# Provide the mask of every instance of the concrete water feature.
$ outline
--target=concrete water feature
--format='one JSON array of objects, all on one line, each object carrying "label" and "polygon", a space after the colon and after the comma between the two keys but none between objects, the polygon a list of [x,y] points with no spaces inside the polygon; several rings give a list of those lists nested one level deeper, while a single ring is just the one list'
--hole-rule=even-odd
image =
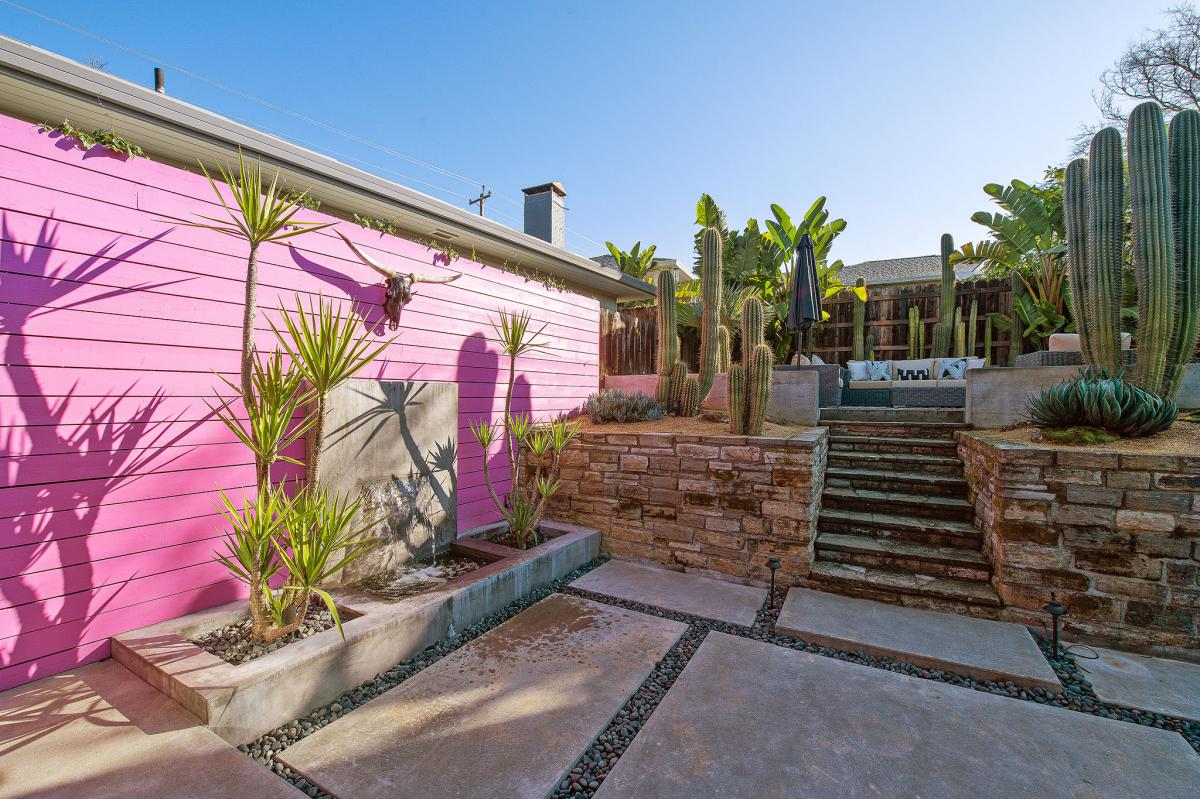
[{"label": "concrete water feature", "polygon": [[345,641],[334,628],[292,643],[241,665],[230,664],[188,640],[246,617],[245,602],[237,602],[119,635],[112,639],[113,658],[189,710],[219,736],[234,744],[246,743],[273,728],[298,717],[451,634],[470,625],[532,591],[591,561],[599,554],[599,531],[575,526],[553,524],[558,536],[524,552],[466,538],[455,545],[459,551],[491,562],[474,571],[436,586],[428,592],[397,601],[382,599],[345,586],[331,590],[338,604],[357,616],[344,623]]},{"label": "concrete water feature", "polygon": [[906,663],[963,674],[985,680],[1012,681],[1021,686],[1042,687],[1057,692],[1062,691],[1062,685],[1027,629],[1020,625],[896,605],[801,588],[791,588],[780,612],[776,627],[778,633],[835,648],[894,658]]},{"label": "concrete water feature", "polygon": [[581,752],[613,717],[684,631],[684,624],[605,605],[574,596],[554,594],[488,632],[386,693],[284,750],[278,758],[310,782],[339,797],[427,796],[432,797],[505,797],[543,799],[565,775]]},{"label": "concrete water feature", "polygon": [[712,631],[597,792],[596,799],[691,799],[695,797],[964,797],[1009,799],[1013,797],[1119,799],[1134,797],[1192,799],[1200,782],[1200,759],[1179,734],[903,675]]}]

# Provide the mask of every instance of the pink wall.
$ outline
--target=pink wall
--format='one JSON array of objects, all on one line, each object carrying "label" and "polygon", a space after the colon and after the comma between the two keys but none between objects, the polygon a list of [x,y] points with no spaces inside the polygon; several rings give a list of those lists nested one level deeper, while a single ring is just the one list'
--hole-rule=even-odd
[{"label": "pink wall", "polygon": [[[83,153],[25,123],[0,116],[0,348],[5,366],[0,378],[0,689],[108,656],[108,636],[236,598],[240,589],[211,558],[223,528],[214,506],[216,488],[237,494],[254,480],[249,457],[204,405],[219,383],[213,372],[237,373],[245,256],[245,243],[206,231],[164,223],[161,218],[221,214],[204,177],[143,159],[124,161],[101,150]],[[482,453],[467,429],[471,419],[498,415],[503,403],[502,366],[489,320],[498,307],[527,309],[547,323],[548,350],[519,361],[518,405],[544,415],[577,407],[598,384],[598,301],[553,290],[461,258],[451,266],[464,274],[454,285],[423,285],[402,315],[400,337],[363,376],[459,383],[459,529],[467,529],[495,518],[482,483]],[[298,292],[366,302],[373,310],[366,322],[377,324],[384,289],[330,230],[294,238],[292,246],[264,245],[260,252],[258,346],[275,344],[267,321]],[[441,256],[419,245],[341,222],[338,228],[384,261],[413,272],[445,273]],[[334,222],[322,213],[303,212],[299,218]],[[283,465],[278,475],[296,474],[297,468]]]}]

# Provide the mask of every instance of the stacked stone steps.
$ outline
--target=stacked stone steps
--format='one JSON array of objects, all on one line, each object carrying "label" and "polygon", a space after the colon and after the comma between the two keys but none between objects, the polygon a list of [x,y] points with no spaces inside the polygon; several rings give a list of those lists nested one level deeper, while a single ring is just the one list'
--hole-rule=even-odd
[{"label": "stacked stone steps", "polygon": [[917,472],[928,475],[938,475],[952,477],[962,476],[962,462],[955,456],[949,456],[894,452],[887,453],[847,451],[831,446],[828,456],[828,467],[844,469],[879,468],[884,471],[903,472]]},{"label": "stacked stone steps", "polygon": [[964,427],[960,411],[941,409],[850,409],[822,419],[831,434],[827,471],[815,543],[816,558],[809,580],[814,587],[909,605],[986,615],[999,607],[1000,601],[989,583],[991,567],[982,550],[982,535],[974,524],[974,510],[968,500],[968,489],[954,434]]}]

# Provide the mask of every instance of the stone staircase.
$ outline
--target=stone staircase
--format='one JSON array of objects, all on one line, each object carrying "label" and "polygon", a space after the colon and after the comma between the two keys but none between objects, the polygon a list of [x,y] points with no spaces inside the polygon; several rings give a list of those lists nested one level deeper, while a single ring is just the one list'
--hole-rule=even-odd
[{"label": "stone staircase", "polygon": [[991,616],[1001,603],[989,582],[992,567],[982,551],[982,536],[974,524],[974,511],[967,499],[968,489],[954,439],[955,431],[965,426],[961,409],[838,408],[824,410],[821,424],[830,430],[830,450],[815,545],[816,555],[810,578],[813,587],[904,604]]}]

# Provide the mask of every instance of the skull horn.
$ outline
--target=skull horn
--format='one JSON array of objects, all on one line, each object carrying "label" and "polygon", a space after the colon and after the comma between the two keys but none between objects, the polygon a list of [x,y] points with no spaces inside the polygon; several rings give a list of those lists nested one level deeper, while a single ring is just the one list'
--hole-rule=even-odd
[{"label": "skull horn", "polygon": [[398,277],[400,273],[383,265],[369,256],[339,231],[335,231],[341,237],[356,256],[366,264],[376,270],[389,280]]},{"label": "skull horn", "polygon": [[457,272],[450,275],[442,276],[424,276],[414,274],[410,275],[411,282],[416,283],[449,283],[454,281],[463,275]]}]

